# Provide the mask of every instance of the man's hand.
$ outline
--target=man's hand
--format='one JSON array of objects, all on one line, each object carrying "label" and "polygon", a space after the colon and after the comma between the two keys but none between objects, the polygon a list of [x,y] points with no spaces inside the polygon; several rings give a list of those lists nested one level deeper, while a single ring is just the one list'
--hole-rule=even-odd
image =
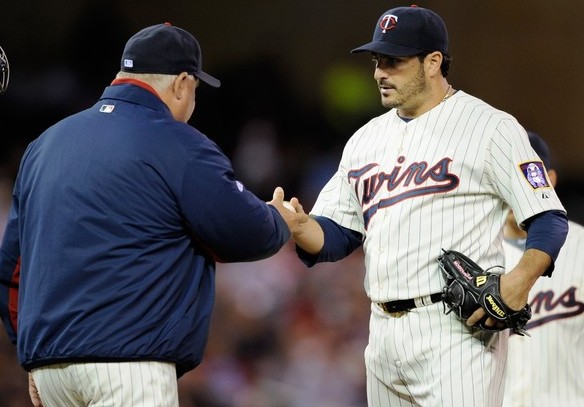
[{"label": "man's hand", "polygon": [[[520,273],[514,272],[510,272],[500,276],[500,285],[501,297],[509,307],[514,310],[520,310],[527,303],[528,297],[528,292],[522,291],[521,287],[525,284],[519,279]],[[487,315],[483,308],[479,308],[470,316],[466,322],[469,326],[475,325],[480,320]],[[488,317],[484,324],[489,327],[495,327],[496,323],[495,319]]]},{"label": "man's hand", "polygon": [[[519,310],[527,303],[529,292],[537,280],[551,264],[551,258],[545,253],[536,249],[530,249],[525,252],[517,266],[509,272],[501,276],[500,287],[501,297],[510,308],[514,310]],[[469,326],[475,325],[479,321],[486,315],[485,309],[480,308],[471,315],[466,322]],[[484,324],[490,327],[495,326],[495,320],[489,317]]]},{"label": "man's hand", "polygon": [[438,259],[446,285],[443,287],[442,299],[448,309],[447,313],[453,312],[460,319],[470,326],[474,326],[487,331],[499,331],[509,328],[519,335],[526,335],[525,326],[531,317],[531,310],[527,302],[528,287],[526,291],[523,285],[515,290],[505,290],[509,297],[513,299],[512,305],[521,298],[525,299],[521,306],[516,310],[505,301],[500,283],[505,274],[484,269],[462,253],[452,250],[446,250]]},{"label": "man's hand", "polygon": [[31,373],[30,374],[29,372],[28,377],[29,387],[28,385],[29,394],[32,404],[35,407],[43,407],[42,401],[41,400],[35,383],[33,377]]},{"label": "man's hand", "polygon": [[280,187],[276,187],[273,194],[273,199],[267,203],[275,207],[286,222],[292,235],[301,230],[303,224],[308,223],[309,216],[304,212],[303,208],[298,199],[294,197],[289,201],[284,201],[284,190]]}]

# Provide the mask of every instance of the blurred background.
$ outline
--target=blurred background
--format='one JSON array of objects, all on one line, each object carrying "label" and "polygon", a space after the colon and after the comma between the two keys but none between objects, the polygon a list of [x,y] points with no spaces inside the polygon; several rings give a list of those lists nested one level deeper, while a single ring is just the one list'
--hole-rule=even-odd
[{"label": "blurred background", "polygon": [[[335,170],[344,143],[356,129],[372,117],[383,112],[372,76],[374,67],[366,54],[350,54],[350,50],[370,40],[377,18],[387,9],[413,3],[373,0],[363,2],[332,0],[261,1],[177,0],[164,4],[160,1],[54,0],[50,2],[5,0],[0,7],[0,44],[8,54],[11,70],[8,92],[0,97],[0,235],[4,228],[12,184],[23,149],[51,123],[94,103],[118,71],[121,53],[128,38],[143,27],[167,21],[191,31],[201,43],[205,70],[223,81],[220,89],[200,86],[192,124],[217,142],[233,162],[238,177],[258,195],[268,201],[275,186],[284,186],[287,197],[299,196],[306,209],[310,209],[319,190]],[[340,262],[307,269],[297,259],[291,244],[274,257],[257,263],[218,265],[218,293],[208,350],[202,365],[179,380],[182,407],[365,407],[363,351],[367,340],[369,305],[362,288],[364,271],[361,251]],[[560,177],[557,189],[573,221],[584,222],[584,159],[583,82],[580,75],[584,60],[580,42],[584,35],[584,1],[567,0],[557,3],[541,0],[456,0],[442,1],[422,0],[415,3],[436,10],[447,23],[453,60],[449,81],[456,87],[516,116],[525,127],[538,133],[548,141]],[[29,406],[25,374],[15,360],[15,351],[0,328],[0,407]]]}]

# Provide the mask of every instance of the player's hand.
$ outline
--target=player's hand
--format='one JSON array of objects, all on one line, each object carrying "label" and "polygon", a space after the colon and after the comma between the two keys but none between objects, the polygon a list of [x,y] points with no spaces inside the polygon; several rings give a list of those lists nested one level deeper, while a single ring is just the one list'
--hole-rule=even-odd
[{"label": "player's hand", "polygon": [[308,215],[304,212],[303,208],[298,199],[294,197],[289,201],[284,201],[284,190],[280,187],[276,187],[274,191],[272,200],[267,202],[269,204],[275,207],[286,222],[292,234],[296,233],[308,220]]},{"label": "player's hand", "polygon": [[[513,271],[502,275],[500,281],[500,289],[501,297],[507,306],[514,310],[519,310],[524,307],[527,302],[529,290],[526,290],[525,281],[521,278],[524,274],[514,269]],[[479,308],[467,319],[466,324],[470,326],[474,325],[487,315],[485,310],[483,308]],[[496,323],[503,325],[490,317],[485,320],[485,325],[489,327],[494,327]]]},{"label": "player's hand", "polygon": [[28,377],[29,387],[28,385],[29,394],[32,404],[35,407],[43,407],[43,405],[37,390],[36,385],[34,381],[31,372],[30,374],[29,372]]},{"label": "player's hand", "polygon": [[[467,319],[466,324],[469,326],[473,326],[487,316],[487,315],[486,311],[482,308],[480,307]],[[503,327],[503,324],[494,320],[493,318],[489,317],[485,321],[484,325],[490,328],[495,327],[495,324],[499,324],[499,326]]]}]

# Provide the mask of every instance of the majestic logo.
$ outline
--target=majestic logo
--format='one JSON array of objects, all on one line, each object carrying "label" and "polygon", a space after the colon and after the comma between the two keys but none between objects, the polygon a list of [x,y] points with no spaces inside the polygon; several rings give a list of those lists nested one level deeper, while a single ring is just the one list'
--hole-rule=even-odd
[{"label": "majestic logo", "polygon": [[527,162],[520,165],[520,168],[523,174],[526,179],[534,189],[551,187],[546,177],[544,167],[542,162]]},{"label": "majestic logo", "polygon": [[[452,161],[450,158],[443,158],[433,165],[423,162],[414,162],[402,169],[402,165],[406,159],[403,155],[397,159],[398,164],[388,173],[380,172],[367,176],[380,165],[375,163],[369,164],[359,169],[349,171],[348,176],[350,182],[354,181],[355,192],[359,197],[359,190],[362,189],[360,201],[364,209],[363,213],[366,229],[372,217],[378,210],[392,206],[404,200],[425,195],[443,193],[456,189],[459,184],[459,179],[456,175],[449,172],[449,168]],[[389,191],[390,197],[373,201],[383,189]],[[390,195],[397,187],[403,187],[404,191],[395,195]]]},{"label": "majestic logo", "polygon": [[387,30],[390,30],[395,28],[397,24],[398,18],[398,17],[394,15],[389,14],[384,16],[383,17],[379,24],[380,28],[382,29],[382,33],[386,33]]}]

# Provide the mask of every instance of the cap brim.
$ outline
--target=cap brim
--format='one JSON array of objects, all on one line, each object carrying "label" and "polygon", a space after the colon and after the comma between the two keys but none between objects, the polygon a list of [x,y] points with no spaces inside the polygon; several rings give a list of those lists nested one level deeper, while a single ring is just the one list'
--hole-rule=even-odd
[{"label": "cap brim", "polygon": [[369,51],[385,55],[394,56],[411,56],[419,54],[425,50],[415,48],[407,47],[396,44],[379,41],[375,41],[363,45],[350,51],[352,53],[356,53]]},{"label": "cap brim", "polygon": [[221,84],[220,80],[219,80],[208,74],[202,71],[195,75],[198,78],[202,81],[213,87],[219,88]]}]

